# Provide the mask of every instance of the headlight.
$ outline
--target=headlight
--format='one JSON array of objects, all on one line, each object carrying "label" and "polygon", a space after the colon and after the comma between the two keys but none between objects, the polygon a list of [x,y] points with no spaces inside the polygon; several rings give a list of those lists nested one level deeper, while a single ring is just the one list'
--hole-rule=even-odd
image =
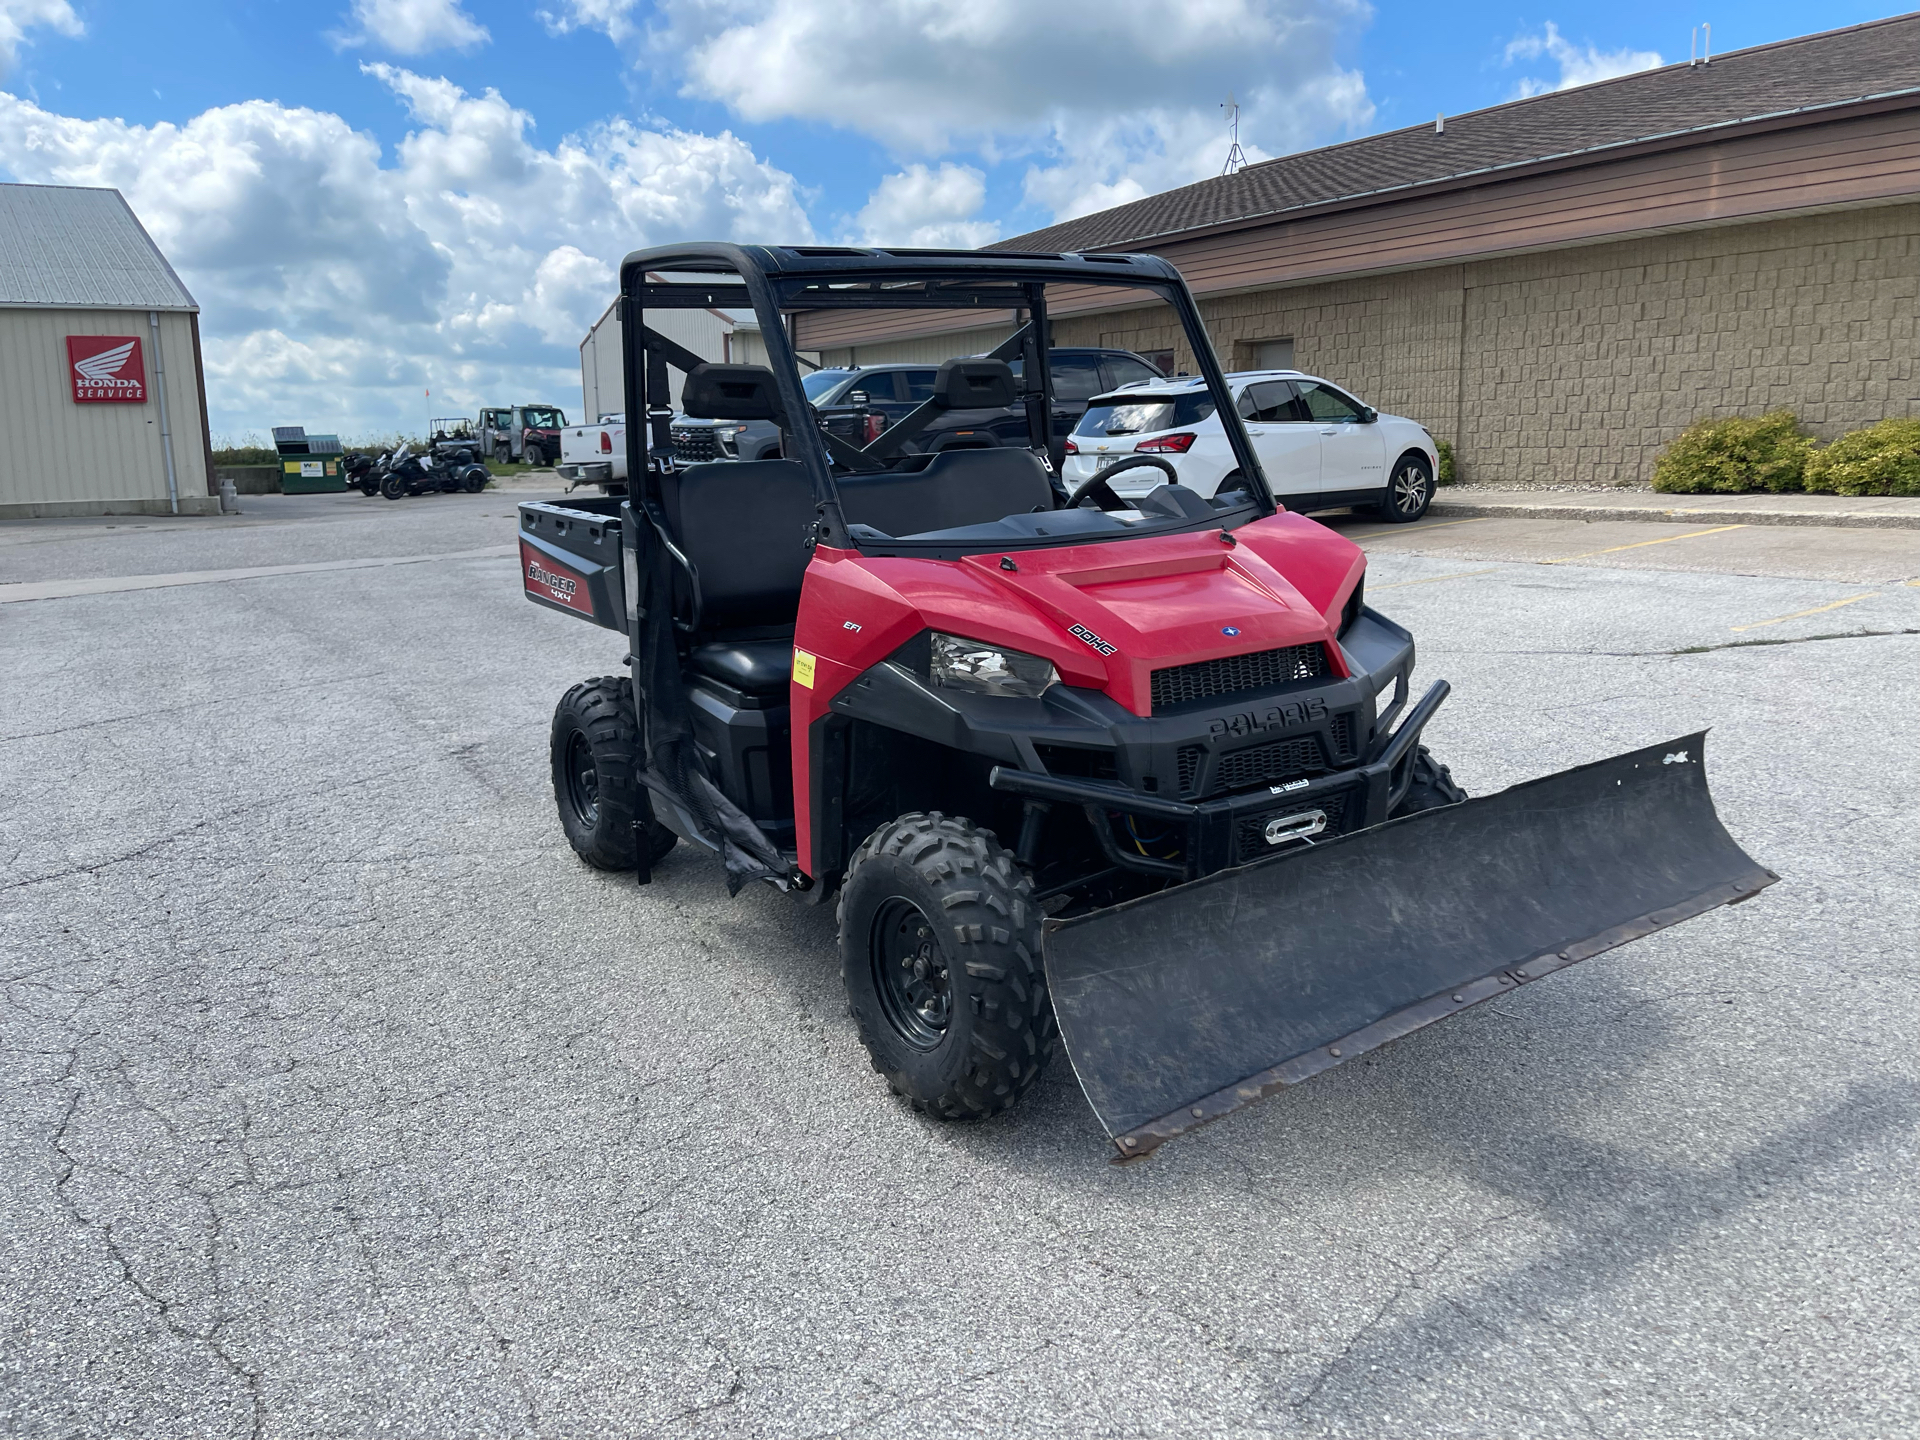
[{"label": "headlight", "polygon": [[936,632],[931,635],[931,679],[935,685],[994,695],[1036,698],[1060,679],[1051,661],[1020,652],[993,647],[981,642]]}]

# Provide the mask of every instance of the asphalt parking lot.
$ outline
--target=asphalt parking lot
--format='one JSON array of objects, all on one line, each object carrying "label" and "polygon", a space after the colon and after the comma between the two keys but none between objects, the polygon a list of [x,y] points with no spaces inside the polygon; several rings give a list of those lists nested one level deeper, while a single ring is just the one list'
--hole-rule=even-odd
[{"label": "asphalt parking lot", "polygon": [[1371,549],[1369,599],[1420,637],[1420,676],[1454,684],[1428,739],[1475,793],[1711,725],[1707,765],[1728,828],[1783,884],[1402,1041],[1120,1168],[1063,1062],[1021,1111],[972,1129],[926,1123],[887,1097],[844,1015],[830,915],[760,889],[728,900],[716,864],[676,850],[647,891],[577,864],[552,818],[545,740],[553,700],[576,679],[618,668],[620,641],[518,598],[511,495],[406,500],[250,498],[237,519],[0,524],[0,1419],[24,1436],[1091,1436],[1884,1437],[1920,1432],[1920,532],[1564,521],[1333,523]]}]

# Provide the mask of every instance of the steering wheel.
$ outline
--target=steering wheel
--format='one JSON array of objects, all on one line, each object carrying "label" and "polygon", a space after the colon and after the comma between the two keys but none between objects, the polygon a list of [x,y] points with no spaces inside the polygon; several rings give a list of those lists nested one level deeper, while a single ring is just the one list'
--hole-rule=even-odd
[{"label": "steering wheel", "polygon": [[1069,502],[1069,508],[1080,507],[1090,502],[1105,512],[1129,508],[1111,488],[1110,481],[1113,476],[1129,469],[1155,467],[1165,472],[1169,483],[1180,484],[1177,470],[1172,463],[1156,456],[1134,455],[1102,471],[1079,488]]}]

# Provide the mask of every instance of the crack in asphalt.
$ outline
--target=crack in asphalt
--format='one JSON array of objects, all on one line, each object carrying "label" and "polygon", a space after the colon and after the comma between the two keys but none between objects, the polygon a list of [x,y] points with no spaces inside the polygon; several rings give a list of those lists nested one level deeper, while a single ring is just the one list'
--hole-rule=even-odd
[{"label": "crack in asphalt", "polygon": [[338,783],[290,792],[230,807],[158,837],[129,851],[93,862],[0,885],[1,893],[81,875],[92,875],[108,868],[140,859],[175,842],[242,815],[270,811],[286,804],[325,797],[396,776],[413,773],[426,768],[434,761],[430,758],[355,777]]},{"label": "crack in asphalt", "polygon": [[[250,1440],[261,1440],[266,1426],[266,1409],[259,1372],[242,1364],[227,1348],[220,1335],[232,1317],[222,1314],[203,1332],[186,1325],[174,1313],[174,1302],[142,1279],[116,1237],[112,1221],[97,1220],[84,1213],[68,1186],[82,1165],[67,1147],[67,1133],[80,1106],[84,1091],[76,1087],[51,1138],[51,1147],[61,1160],[54,1186],[56,1200],[74,1223],[99,1237],[107,1254],[118,1269],[123,1283],[151,1307],[166,1330],[177,1338],[204,1347],[246,1388],[251,1408]],[[216,1296],[224,1292],[213,1251],[222,1234],[217,1211],[207,1196],[199,1196],[209,1213],[206,1257]]]},{"label": "crack in asphalt", "polygon": [[1460,1249],[1496,1226],[1516,1218],[1518,1211],[1511,1211],[1490,1218],[1461,1234],[1418,1266],[1407,1268],[1402,1279],[1362,1325],[1350,1335],[1337,1352],[1321,1363],[1303,1394],[1288,1402],[1288,1409],[1296,1413],[1303,1411],[1315,1401],[1324,1387],[1360,1345],[1384,1323],[1388,1315],[1409,1291],[1422,1288],[1422,1282],[1440,1272]]}]

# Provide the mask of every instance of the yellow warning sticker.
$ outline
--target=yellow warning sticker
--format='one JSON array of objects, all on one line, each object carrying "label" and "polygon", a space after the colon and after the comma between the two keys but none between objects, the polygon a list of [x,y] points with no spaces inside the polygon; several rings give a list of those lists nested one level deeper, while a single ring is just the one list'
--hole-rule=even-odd
[{"label": "yellow warning sticker", "polygon": [[796,647],[793,658],[792,677],[795,682],[808,688],[812,688],[814,684],[816,661],[816,657]]}]

